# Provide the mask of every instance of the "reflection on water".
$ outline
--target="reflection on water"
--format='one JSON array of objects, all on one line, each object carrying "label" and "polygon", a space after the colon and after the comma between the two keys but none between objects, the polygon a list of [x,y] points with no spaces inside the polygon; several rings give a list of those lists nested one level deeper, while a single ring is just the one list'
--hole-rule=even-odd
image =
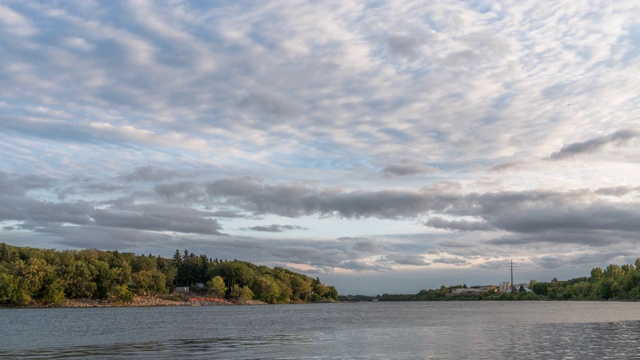
[{"label": "reflection on water", "polygon": [[504,343],[509,343],[509,348],[500,352],[504,357],[513,356],[517,358],[554,359],[636,359],[640,353],[640,321],[628,321],[626,322],[537,325],[520,329],[516,331],[502,333],[506,336]]},{"label": "reflection on water", "polygon": [[303,344],[309,340],[301,336],[289,335],[272,336],[251,338],[225,338],[207,339],[173,340],[158,342],[130,343],[123,343],[103,345],[93,345],[70,347],[54,347],[43,349],[26,350],[22,352],[13,353],[0,351],[0,358],[45,359],[103,358],[107,359],[120,358],[132,359],[163,358],[175,358],[181,354],[186,355],[191,359],[206,358],[213,358],[217,355],[221,358],[233,358],[235,353],[245,359],[247,355],[254,355],[256,359],[261,358],[261,352],[270,348],[274,349],[290,343]]},{"label": "reflection on water", "polygon": [[96,359],[171,359],[178,358],[205,359],[441,359],[464,358],[489,359],[640,359],[640,305],[636,303],[553,303],[448,302],[444,303],[389,303],[264,306],[249,307],[147,308],[0,310],[0,358],[47,359],[91,358]]}]

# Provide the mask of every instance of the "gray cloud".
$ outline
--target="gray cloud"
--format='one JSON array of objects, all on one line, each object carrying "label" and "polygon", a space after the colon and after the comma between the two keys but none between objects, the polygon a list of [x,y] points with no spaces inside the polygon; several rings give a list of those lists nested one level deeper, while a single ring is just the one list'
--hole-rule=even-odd
[{"label": "gray cloud", "polygon": [[175,219],[175,214],[153,213],[155,212],[136,213],[116,212],[105,210],[96,210],[93,216],[97,224],[104,227],[127,228],[158,231],[172,231],[182,233],[219,234],[220,227],[216,220],[210,219]]},{"label": "gray cloud", "polygon": [[[172,236],[128,228],[119,228],[95,226],[69,227],[70,226],[46,226],[34,230],[38,233],[57,237],[56,243],[77,248],[94,248],[119,250],[120,251],[128,249],[138,251],[141,249],[141,244],[145,244],[144,250],[150,251],[161,249],[167,252],[180,246]],[[168,249],[163,246],[165,244],[171,244]]]},{"label": "gray cloud", "polygon": [[464,265],[468,263],[466,260],[458,258],[438,258],[433,260],[434,263],[448,264],[451,265]]},{"label": "gray cloud", "polygon": [[502,246],[508,245],[513,246],[519,246],[532,245],[536,246],[547,245],[584,245],[596,248],[601,248],[613,245],[617,245],[635,240],[635,236],[631,233],[620,231],[583,231],[579,229],[574,229],[565,231],[543,231],[533,234],[512,234],[486,241],[487,244]]},{"label": "gray cloud", "polygon": [[273,225],[265,226],[254,226],[246,229],[262,232],[281,232],[295,230],[309,230],[306,228],[301,226],[293,225],[285,225],[271,224]]},{"label": "gray cloud", "polygon": [[375,241],[368,239],[359,239],[343,238],[338,239],[341,240],[354,240],[355,242],[353,246],[353,249],[360,252],[369,253],[375,253],[379,251],[378,245]]},{"label": "gray cloud", "polygon": [[[294,240],[280,239],[271,239],[267,241],[261,239],[246,237],[214,237],[205,239],[198,239],[190,238],[184,240],[198,247],[209,247],[216,253],[219,258],[234,259],[243,254],[243,258],[257,263],[277,265],[288,264],[301,264],[313,267],[312,273],[324,273],[331,272],[337,269],[344,269],[358,271],[389,271],[393,262],[385,259],[378,261],[372,261],[365,259],[373,254],[368,251],[356,250],[351,240],[310,240],[302,238]],[[376,253],[386,258],[387,250],[377,249]]]},{"label": "gray cloud", "polygon": [[133,171],[129,173],[122,175],[122,179],[123,178],[129,181],[142,181],[157,182],[172,179],[181,176],[177,171],[159,168],[152,166],[145,166],[143,167],[138,167]]},{"label": "gray cloud", "polygon": [[525,204],[503,204],[503,208],[492,214],[491,213],[484,215],[492,225],[498,228],[513,232],[528,233],[551,231],[587,229],[596,230],[614,230],[631,232],[640,230],[640,216],[637,212],[638,204],[629,205],[600,203],[596,204],[573,204],[566,202],[566,208],[558,208],[550,204],[540,203],[528,204],[527,208],[523,209]]},{"label": "gray cloud", "polygon": [[245,96],[244,96],[238,101],[237,106],[239,109],[249,111],[259,115],[266,115],[280,117],[294,116],[295,112],[292,106],[283,100],[277,98],[270,94],[264,93],[257,93],[253,92]]},{"label": "gray cloud", "polygon": [[327,215],[335,215],[346,218],[378,217],[383,218],[392,218],[413,217],[426,210],[432,208],[444,207],[447,196],[436,198],[425,192],[415,191],[397,191],[393,190],[344,192],[336,189],[318,189],[301,184],[287,185],[272,185],[262,184],[259,180],[248,178],[217,180],[206,185],[207,191],[211,198],[224,204],[232,204],[257,213],[270,213],[285,216],[293,217],[316,214]]},{"label": "gray cloud", "polygon": [[56,184],[56,180],[52,178],[35,175],[25,175],[11,174],[0,171],[0,194],[16,195],[23,194],[31,190],[44,189],[48,189]]},{"label": "gray cloud", "polygon": [[[626,263],[633,263],[638,257],[637,251],[625,249],[620,249],[613,251],[607,249],[599,252],[584,254],[584,253],[553,255],[547,255],[535,257],[531,259],[532,264],[541,268],[550,269],[556,269],[568,267],[579,267],[586,266],[589,270],[597,266],[605,266],[614,263],[618,263],[617,259],[625,258]],[[588,276],[589,272],[581,274],[581,276]]]},{"label": "gray cloud", "polygon": [[211,212],[211,216],[219,218],[242,218],[246,217],[245,215],[240,212],[236,211],[228,210],[219,210]]},{"label": "gray cloud", "polygon": [[402,265],[423,266],[429,266],[431,263],[426,262],[423,256],[419,255],[403,254],[391,254],[384,257],[388,260],[396,264]]},{"label": "gray cloud", "polygon": [[491,171],[499,172],[511,169],[516,169],[522,166],[522,162],[514,161],[513,162],[509,162],[501,163],[495,165],[490,168]]},{"label": "gray cloud", "polygon": [[587,153],[591,153],[596,151],[608,144],[623,144],[628,141],[637,137],[640,136],[638,132],[633,130],[623,129],[611,134],[598,137],[582,142],[578,142],[567,145],[558,151],[550,155],[547,159],[550,160],[560,160]]},{"label": "gray cloud", "polygon": [[373,263],[375,264],[370,264],[367,262],[359,260],[350,260],[342,263],[340,267],[345,269],[357,271],[391,271],[392,267],[388,264],[379,262]]},{"label": "gray cloud", "polygon": [[205,192],[199,184],[191,181],[185,181],[181,182],[168,184],[159,184],[154,187],[154,192],[160,196],[165,200],[176,203],[189,204],[196,202],[202,202],[203,197],[205,196]]},{"label": "gray cloud", "polygon": [[[310,187],[305,185],[266,185],[257,180],[244,178],[232,180],[220,180],[206,185],[209,196],[228,205],[232,204],[248,211],[296,217],[303,215],[330,215],[347,218],[375,217],[385,219],[416,218],[428,212],[433,213],[424,225],[436,228],[463,231],[485,231],[500,230],[518,234],[569,232],[580,233],[584,230],[599,231],[616,231],[630,233],[640,231],[640,206],[637,202],[627,203],[610,202],[600,198],[597,191],[584,190],[569,192],[561,192],[538,190],[534,191],[460,194],[437,192],[426,189],[419,191],[392,191],[388,190],[347,192]],[[529,237],[518,237],[515,241],[538,241]],[[470,221],[464,217],[473,217],[479,220]],[[567,241],[558,236],[557,241]],[[450,219],[446,219],[441,215],[447,215]]]},{"label": "gray cloud", "polygon": [[395,56],[401,57],[411,61],[416,60],[420,56],[420,52],[419,48],[424,44],[424,40],[416,37],[404,35],[394,35],[387,38],[387,43],[388,49],[391,54]]},{"label": "gray cloud", "polygon": [[544,256],[537,259],[537,261],[538,265],[544,268],[549,268],[553,269],[561,267],[567,264],[568,259],[566,257],[560,256]]},{"label": "gray cloud", "polygon": [[489,224],[484,222],[471,221],[463,220],[446,220],[440,217],[433,217],[426,221],[425,225],[435,228],[463,231],[486,231],[495,230],[495,228]]},{"label": "gray cloud", "polygon": [[309,187],[304,185],[266,185],[254,179],[219,180],[206,185],[210,196],[227,204],[234,204],[246,210],[288,216],[320,214],[351,218],[374,217],[389,219],[418,216],[428,211],[456,216],[472,216],[483,220],[478,222],[458,219],[446,220],[438,216],[433,216],[426,222],[428,226],[466,231],[500,229],[515,232],[525,233],[567,229],[580,229],[636,231],[640,229],[640,221],[637,203],[625,204],[610,203],[603,200],[593,201],[597,194],[591,191],[566,192],[536,191],[472,194],[437,193],[426,190],[418,191],[393,191],[389,190],[344,192],[334,189],[329,190]]},{"label": "gray cloud", "polygon": [[91,224],[91,220],[90,216],[93,210],[93,206],[90,203],[82,201],[72,203],[66,202],[55,203],[35,200],[28,198],[4,195],[0,194],[0,220],[11,220],[28,222],[32,226],[37,226],[38,224],[57,223],[67,223],[79,225]]},{"label": "gray cloud", "polygon": [[433,167],[425,165],[419,162],[406,159],[403,159],[397,164],[388,165],[382,168],[381,173],[383,177],[392,178],[409,176],[423,174],[431,174],[437,172],[437,169]]},{"label": "gray cloud", "polygon": [[505,270],[509,268],[509,263],[508,261],[498,260],[488,260],[479,265],[481,267],[479,268],[490,269],[503,269]]},{"label": "gray cloud", "polygon": [[129,204],[108,209],[99,209],[95,210],[92,216],[96,224],[100,226],[122,228],[129,228],[142,230],[163,231],[172,231],[180,233],[193,233],[219,235],[221,227],[215,219],[211,219],[212,213],[179,206],[163,204]]},{"label": "gray cloud", "polygon": [[126,189],[126,186],[121,185],[119,184],[115,184],[102,183],[98,184],[90,184],[83,186],[83,188],[86,192],[91,193],[98,193],[113,192],[120,191]]},{"label": "gray cloud", "polygon": [[640,191],[640,187],[636,186],[619,186],[615,187],[598,188],[595,193],[604,195],[620,197],[631,193]]},{"label": "gray cloud", "polygon": [[148,231],[171,231],[183,233],[220,234],[221,227],[216,220],[211,218],[215,214],[184,207],[164,204],[153,204],[135,205],[131,198],[113,202],[113,206],[107,209],[95,208],[94,204],[86,201],[66,202],[45,202],[21,196],[10,196],[0,194],[0,220],[22,221],[20,227],[24,229],[34,229],[59,226],[72,225],[79,227],[91,227],[96,226],[108,228],[127,228]]}]

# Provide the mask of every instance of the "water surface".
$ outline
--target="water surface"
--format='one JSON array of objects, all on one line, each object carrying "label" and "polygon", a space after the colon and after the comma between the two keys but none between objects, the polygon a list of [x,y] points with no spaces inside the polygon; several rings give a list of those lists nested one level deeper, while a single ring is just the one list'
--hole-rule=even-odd
[{"label": "water surface", "polygon": [[374,303],[243,306],[45,309],[0,309],[0,358],[45,359],[49,358],[158,359],[188,358],[197,359],[440,359],[463,358],[490,359],[574,359],[595,358],[627,359],[640,358],[640,303],[592,302],[380,302]]}]

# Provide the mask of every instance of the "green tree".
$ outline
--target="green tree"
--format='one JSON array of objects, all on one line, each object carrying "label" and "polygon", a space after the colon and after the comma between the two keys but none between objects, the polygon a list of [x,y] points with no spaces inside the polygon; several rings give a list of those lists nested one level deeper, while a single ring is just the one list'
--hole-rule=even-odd
[{"label": "green tree", "polygon": [[149,270],[142,270],[132,275],[132,288],[136,294],[141,295],[147,295],[153,293],[154,287],[153,271]]},{"label": "green tree", "polygon": [[304,278],[300,276],[293,276],[290,281],[293,299],[305,301],[310,300],[311,295],[313,291],[312,286],[312,278]]},{"label": "green tree", "polygon": [[134,298],[134,294],[128,289],[127,285],[115,285],[112,289],[112,295],[115,300],[122,304],[132,302]]},{"label": "green tree", "polygon": [[330,298],[337,301],[339,295],[337,289],[333,286],[329,286],[330,292]]},{"label": "green tree", "polygon": [[206,284],[207,294],[214,297],[219,298],[223,298],[227,290],[224,279],[219,276],[215,276],[209,280]]},{"label": "green tree", "polygon": [[96,289],[94,293],[94,297],[98,299],[107,299],[110,297],[113,287],[116,285],[114,272],[110,269],[108,264],[106,262],[98,260],[99,261],[95,261],[94,266],[96,271],[95,274],[94,281],[96,285]]},{"label": "green tree", "polygon": [[96,275],[95,268],[90,264],[76,259],[74,262],[62,268],[62,275],[63,279],[66,284],[65,289],[66,296],[73,299],[90,298],[94,297],[94,293],[97,289],[97,285],[93,280]]},{"label": "green tree", "polygon": [[255,271],[245,263],[238,261],[231,262],[225,262],[219,265],[216,270],[217,274],[223,277],[227,282],[227,287],[232,288],[236,284],[243,286],[249,284],[255,275]]},{"label": "green tree", "polygon": [[51,277],[46,283],[42,291],[41,298],[44,304],[60,305],[65,298],[65,295],[63,281],[56,277]]},{"label": "green tree", "polygon": [[613,264],[611,264],[607,266],[607,267],[603,272],[603,276],[608,279],[614,279],[619,276],[622,275],[622,269],[619,265]]},{"label": "green tree", "polygon": [[0,262],[6,262],[10,261],[10,257],[9,252],[7,245],[8,244],[2,243],[0,243]]},{"label": "green tree", "polygon": [[165,287],[166,291],[173,291],[176,285],[177,267],[173,264],[174,260],[165,259],[161,257],[156,258],[157,265],[157,269],[164,275],[165,279]]},{"label": "green tree", "polygon": [[44,259],[34,258],[29,258],[28,263],[20,262],[18,265],[19,281],[21,289],[25,291],[30,297],[36,296],[40,290],[44,285],[45,278],[50,270]]},{"label": "green tree", "polygon": [[235,260],[231,262],[212,260],[205,255],[196,256],[185,249],[183,256],[178,250],[173,259],[112,251],[101,251],[94,249],[57,251],[10,246],[0,242],[0,305],[59,304],[66,298],[87,298],[115,300],[123,303],[131,300],[134,294],[157,294],[172,291],[176,283],[182,281],[187,283],[200,282],[208,278],[208,292],[221,297],[230,289],[231,295],[248,300],[257,297],[269,303],[312,300],[323,298],[338,298],[337,290],[309,277],[281,267],[271,268]]},{"label": "green tree", "polygon": [[168,292],[167,285],[168,280],[166,278],[165,274],[159,271],[155,271],[152,275],[152,292],[156,294],[165,294]]},{"label": "green tree", "polygon": [[132,279],[132,270],[131,266],[125,257],[125,255],[119,254],[116,250],[113,257],[109,262],[110,269],[113,273],[114,277],[114,282],[118,285],[127,285],[131,283]]},{"label": "green tree", "polygon": [[0,304],[7,305],[13,305],[18,303],[20,296],[19,297],[18,283],[15,278],[11,275],[7,273],[0,272]]},{"label": "green tree", "polygon": [[440,292],[444,295],[449,293],[449,289],[444,285],[441,285],[440,290]]},{"label": "green tree", "polygon": [[599,298],[607,300],[608,299],[612,297],[612,287],[615,281],[611,280],[605,280],[600,283],[599,290]]},{"label": "green tree", "polygon": [[279,303],[285,303],[290,302],[293,295],[293,293],[291,289],[285,282],[281,280],[276,278],[275,280],[278,288],[279,289],[279,293],[277,296],[276,301]]},{"label": "green tree", "polygon": [[330,297],[331,293],[331,291],[328,286],[325,285],[321,283],[318,283],[314,286],[314,290],[316,294],[322,298],[326,298]]},{"label": "green tree", "polygon": [[266,275],[262,275],[255,278],[254,282],[251,287],[257,299],[269,303],[276,303],[280,295],[280,289],[274,278],[270,276]]},{"label": "green tree", "polygon": [[244,300],[251,300],[254,298],[254,294],[251,289],[247,286],[244,286],[234,285],[232,289],[231,290],[230,295],[233,297]]},{"label": "green tree", "polygon": [[155,271],[157,268],[157,264],[156,259],[151,256],[141,255],[143,256],[136,256],[130,263],[132,272],[135,273],[142,271]]}]

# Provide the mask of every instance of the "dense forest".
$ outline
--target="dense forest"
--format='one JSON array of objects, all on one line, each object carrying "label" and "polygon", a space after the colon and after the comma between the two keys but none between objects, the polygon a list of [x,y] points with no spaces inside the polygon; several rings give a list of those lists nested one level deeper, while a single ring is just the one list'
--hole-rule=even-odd
[{"label": "dense forest", "polygon": [[456,288],[466,287],[466,285],[446,286],[442,285],[439,289],[423,290],[416,294],[384,294],[379,297],[379,301],[418,301],[441,300],[609,300],[636,301],[640,300],[640,257],[634,264],[620,265],[611,264],[604,269],[597,267],[592,270],[589,277],[581,277],[562,281],[555,278],[548,282],[539,282],[535,280],[530,280],[529,287],[531,293],[519,288],[513,293],[505,293],[487,292],[477,295],[449,296],[452,290]]},{"label": "dense forest", "polygon": [[247,300],[260,300],[268,303],[311,302],[327,299],[337,299],[338,293],[334,287],[324,285],[319,280],[279,267],[271,268],[242,261],[224,261],[177,250],[172,258],[92,249],[59,251],[13,246],[0,242],[0,306],[56,305],[67,299],[95,299],[124,302],[132,301],[134,295],[149,295],[168,294],[178,286],[188,286],[212,297],[225,297]]}]

